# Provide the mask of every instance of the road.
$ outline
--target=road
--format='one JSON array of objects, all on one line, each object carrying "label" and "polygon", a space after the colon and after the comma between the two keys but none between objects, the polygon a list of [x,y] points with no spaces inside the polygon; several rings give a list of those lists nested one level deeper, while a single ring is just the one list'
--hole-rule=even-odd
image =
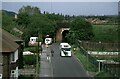
[{"label": "road", "polygon": [[53,73],[53,77],[88,77],[88,76],[82,65],[78,62],[74,55],[71,56],[73,57],[61,57],[60,54],[59,43],[56,43],[52,44],[51,48],[53,48],[54,52],[54,57],[51,58],[52,69]]}]

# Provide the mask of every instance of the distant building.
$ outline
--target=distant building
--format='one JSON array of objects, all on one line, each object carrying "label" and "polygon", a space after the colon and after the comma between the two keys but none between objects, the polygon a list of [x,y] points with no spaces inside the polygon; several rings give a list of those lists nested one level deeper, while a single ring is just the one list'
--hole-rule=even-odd
[{"label": "distant building", "polygon": [[93,24],[103,24],[108,23],[108,20],[101,20],[98,18],[90,18],[86,19],[85,17],[85,20]]},{"label": "distant building", "polygon": [[17,14],[15,14],[15,19],[17,19]]},{"label": "distant building", "polygon": [[10,77],[14,77],[16,79],[18,78],[18,72],[19,62],[21,62],[23,61],[20,61],[20,57],[18,57],[22,54],[21,51],[22,53],[22,48],[23,40],[20,39],[16,37],[4,30],[0,28],[0,34],[3,34],[1,35],[0,36],[0,78],[9,79]]}]

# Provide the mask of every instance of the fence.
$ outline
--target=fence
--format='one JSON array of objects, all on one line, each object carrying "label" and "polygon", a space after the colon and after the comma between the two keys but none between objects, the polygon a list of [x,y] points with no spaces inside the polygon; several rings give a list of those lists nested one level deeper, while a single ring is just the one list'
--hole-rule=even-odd
[{"label": "fence", "polygon": [[[95,49],[100,46],[100,45],[97,45],[101,43],[98,43],[88,42],[76,41],[76,45],[80,48],[81,53],[83,53],[88,59],[88,61],[95,65],[97,68],[99,65],[99,61],[98,63],[97,58],[94,57],[89,54],[88,54],[87,50],[92,49],[94,49],[91,47],[95,47]],[[119,63],[117,64],[113,63],[115,64],[105,62],[101,62],[100,65],[100,70],[102,70],[109,73],[114,76],[116,77],[120,77],[119,70],[120,72],[120,64]],[[111,44],[113,43],[108,43],[110,44],[106,43],[102,43],[101,45],[103,45],[101,46],[106,45],[106,47],[106,49],[108,49],[112,50],[112,51],[117,49],[115,47],[119,45],[117,43]],[[107,48],[108,45],[109,45],[109,47]],[[114,48],[111,47],[112,45],[113,47]],[[106,44],[108,44],[107,46]]]},{"label": "fence", "polygon": [[88,61],[95,65],[97,68],[98,66],[98,61],[96,61],[96,58],[91,56],[92,55],[88,54],[86,50],[80,46],[79,46],[81,53],[83,53],[87,58],[88,56]]},{"label": "fence", "polygon": [[119,46],[118,48],[119,43],[107,43],[99,41],[100,42],[95,42],[83,41],[79,41],[79,43],[82,47],[87,49],[88,50],[93,50],[106,51],[118,51],[118,50]]},{"label": "fence", "polygon": [[101,70],[103,70],[107,72],[116,77],[120,77],[120,72],[119,74],[120,68],[119,69],[120,65],[120,64],[114,64],[108,63],[110,64],[106,63],[103,62],[101,65],[102,65],[101,68]]}]

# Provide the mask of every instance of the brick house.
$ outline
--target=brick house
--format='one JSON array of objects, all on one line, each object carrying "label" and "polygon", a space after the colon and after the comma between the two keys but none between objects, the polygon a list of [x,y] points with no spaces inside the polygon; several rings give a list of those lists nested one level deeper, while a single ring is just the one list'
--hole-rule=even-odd
[{"label": "brick house", "polygon": [[4,30],[3,31],[0,27],[0,78],[9,79],[13,77],[16,79],[18,78],[18,65],[20,60],[19,59],[19,55],[21,51],[22,53],[22,45],[20,45],[23,41],[12,35]]}]

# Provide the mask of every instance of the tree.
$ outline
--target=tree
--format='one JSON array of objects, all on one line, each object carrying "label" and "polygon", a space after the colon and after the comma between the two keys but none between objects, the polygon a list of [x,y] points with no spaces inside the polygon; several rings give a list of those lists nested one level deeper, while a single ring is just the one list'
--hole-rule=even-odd
[{"label": "tree", "polygon": [[42,37],[49,34],[49,35],[54,32],[55,28],[53,27],[55,26],[53,22],[51,20],[40,14],[36,14],[38,15],[32,15],[30,18],[30,22],[27,28],[26,27],[24,33],[23,37],[27,45],[29,40],[29,39],[31,36],[35,36],[38,37],[40,35]]},{"label": "tree", "polygon": [[29,28],[36,28],[34,29],[36,33],[40,32],[38,33],[45,35],[51,33],[49,32],[54,32],[54,25],[52,21],[42,15],[35,15],[30,18],[31,22],[29,25]]},{"label": "tree", "polygon": [[27,26],[30,22],[29,17],[33,15],[40,14],[41,13],[38,7],[27,6],[23,6],[23,7],[19,9],[18,17],[17,21],[18,25]]},{"label": "tree", "polygon": [[23,7],[19,9],[19,14],[24,13],[28,14],[29,15],[40,14],[41,13],[38,7],[34,7],[27,5],[29,6],[23,6]]},{"label": "tree", "polygon": [[17,21],[18,25],[21,25],[27,27],[30,22],[29,15],[26,13],[21,13],[17,15],[19,16],[18,17]]},{"label": "tree", "polygon": [[70,31],[69,35],[66,36],[72,36],[71,39],[75,38],[73,39],[76,40],[74,39],[85,40],[91,40],[94,35],[93,36],[92,25],[90,23],[82,19],[78,18],[77,18],[73,21],[72,22],[70,27]]},{"label": "tree", "polygon": [[12,21],[14,20],[14,17],[9,15],[6,13],[2,11],[2,28],[8,31],[9,32],[10,32],[14,29],[13,28],[17,26],[16,22]]},{"label": "tree", "polygon": [[64,16],[59,14],[52,13],[52,14],[47,13],[45,14],[47,18],[55,22],[60,22],[64,20]]},{"label": "tree", "polygon": [[23,7],[19,9],[19,12],[17,21],[18,25],[21,25],[27,27],[30,22],[30,21],[29,17],[33,15],[36,15],[41,13],[38,7],[27,6],[23,6]]}]

